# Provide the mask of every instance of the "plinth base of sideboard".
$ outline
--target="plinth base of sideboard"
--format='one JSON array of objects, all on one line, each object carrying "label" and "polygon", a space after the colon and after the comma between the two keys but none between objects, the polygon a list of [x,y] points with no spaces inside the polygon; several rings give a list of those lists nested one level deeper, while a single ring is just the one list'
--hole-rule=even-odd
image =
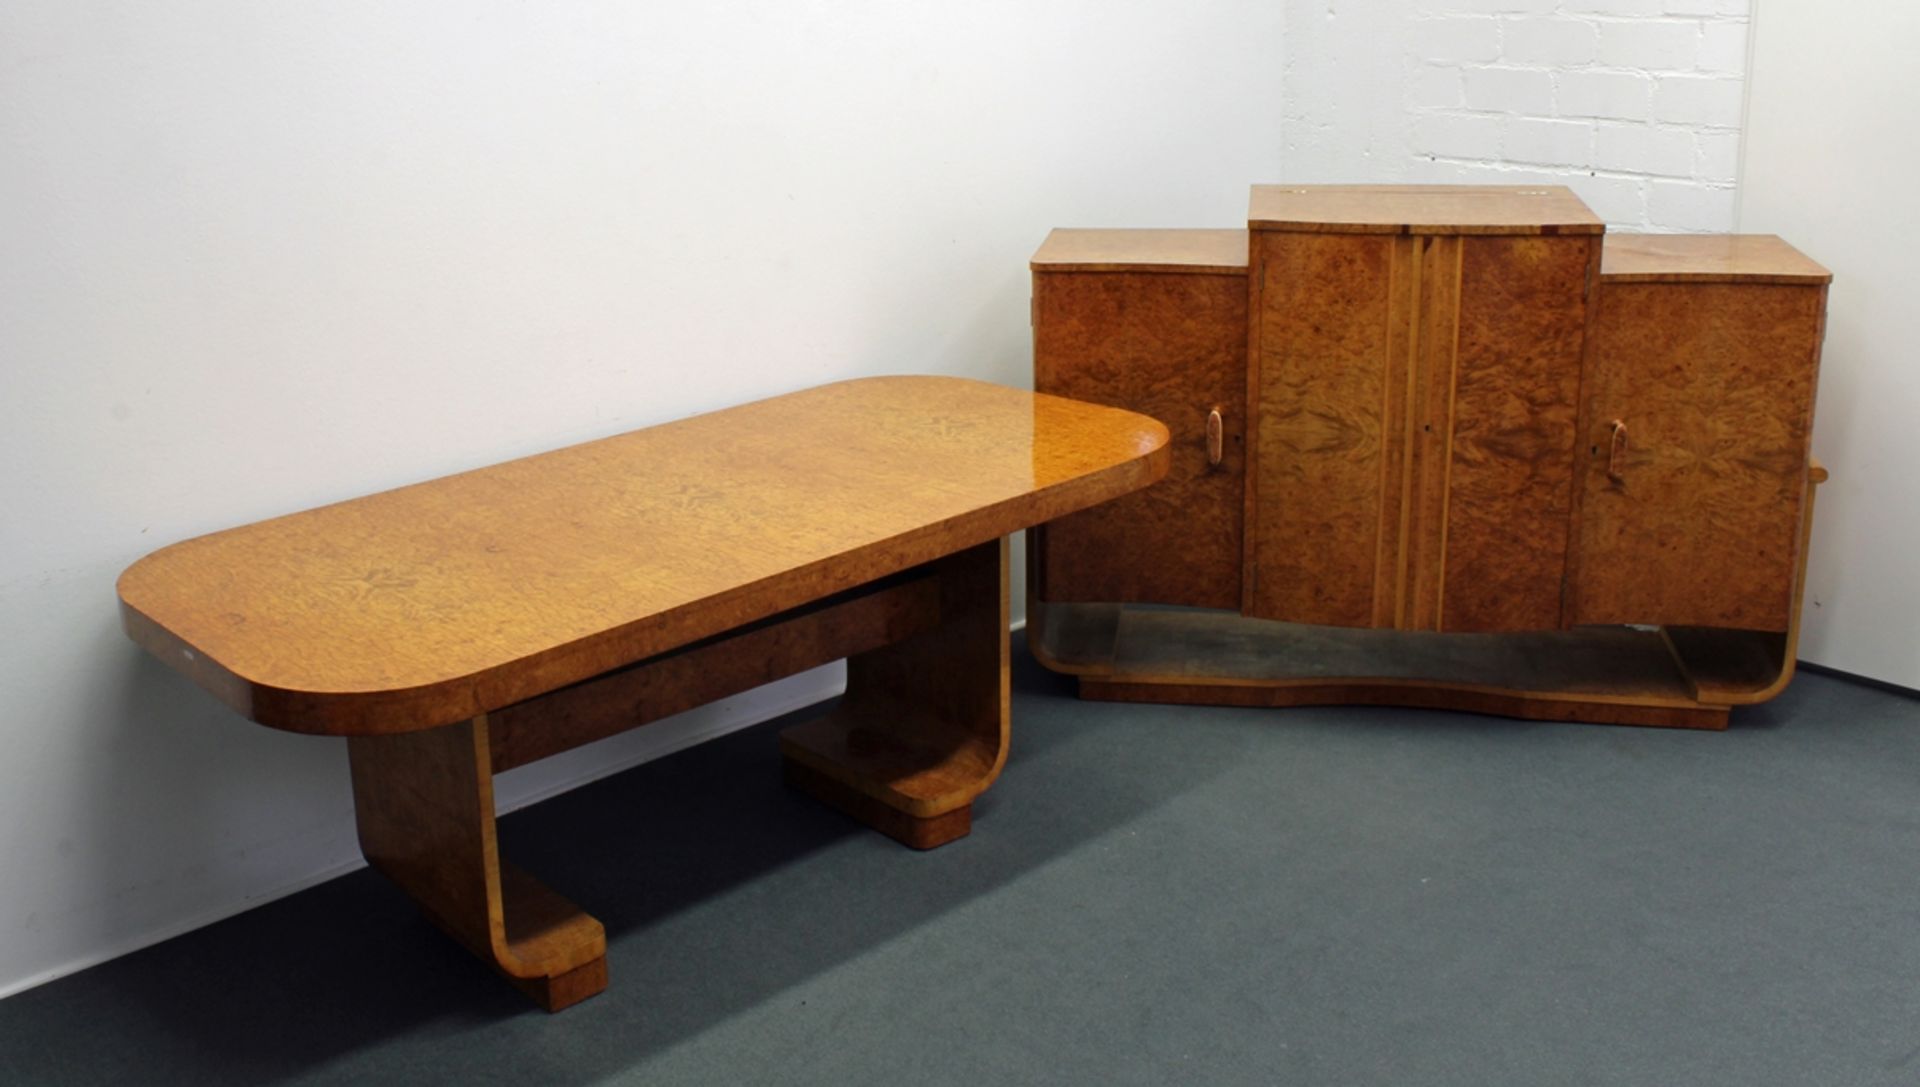
[{"label": "plinth base of sideboard", "polygon": [[1444,709],[1527,719],[1724,730],[1732,707],[1765,701],[1786,687],[1794,668],[1788,633],[1673,627],[1588,627],[1565,631],[1467,634],[1341,628],[1256,619],[1229,612],[1136,605],[1029,602],[1029,646],[1043,666],[1077,678],[1080,696],[1090,700],[1274,707],[1353,704]]}]

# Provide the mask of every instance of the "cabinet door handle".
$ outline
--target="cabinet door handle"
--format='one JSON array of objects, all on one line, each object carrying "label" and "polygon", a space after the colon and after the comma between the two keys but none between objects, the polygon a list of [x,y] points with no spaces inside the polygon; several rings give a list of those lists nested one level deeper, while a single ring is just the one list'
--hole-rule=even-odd
[{"label": "cabinet door handle", "polygon": [[1223,419],[1219,408],[1213,408],[1208,414],[1206,424],[1206,435],[1208,458],[1210,466],[1219,466],[1223,456]]},{"label": "cabinet door handle", "polygon": [[1615,483],[1625,483],[1624,477],[1620,470],[1619,459],[1621,454],[1627,447],[1627,428],[1624,422],[1616,419],[1610,423],[1611,433],[1607,466],[1607,477]]}]

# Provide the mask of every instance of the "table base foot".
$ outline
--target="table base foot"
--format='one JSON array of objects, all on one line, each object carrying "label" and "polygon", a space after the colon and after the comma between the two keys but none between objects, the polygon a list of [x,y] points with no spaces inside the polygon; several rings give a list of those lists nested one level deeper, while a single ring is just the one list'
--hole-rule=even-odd
[{"label": "table base foot", "polygon": [[502,974],[529,999],[549,1013],[559,1012],[604,991],[609,983],[606,959],[601,957],[553,977],[520,978]]},{"label": "table base foot", "polygon": [[788,785],[907,846],[922,850],[932,849],[968,835],[971,829],[971,803],[938,815],[923,817],[910,814],[888,805],[789,757],[784,763],[784,776]]},{"label": "table base foot", "polygon": [[366,859],[412,898],[428,918],[548,1011],[557,1011],[598,993],[608,985],[604,926],[567,899],[499,857],[486,722],[484,718],[420,732],[349,738],[349,748],[359,840]]}]

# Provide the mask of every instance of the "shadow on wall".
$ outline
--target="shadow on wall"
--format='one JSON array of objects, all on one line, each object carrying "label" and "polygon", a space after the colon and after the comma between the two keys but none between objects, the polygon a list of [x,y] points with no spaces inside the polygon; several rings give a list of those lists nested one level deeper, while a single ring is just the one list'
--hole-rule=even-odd
[{"label": "shadow on wall", "polygon": [[[1230,761],[1200,761],[1097,782],[1083,780],[1100,760],[1074,748],[1114,742],[1128,709],[1076,702],[1071,681],[1038,669],[1016,638],[1014,748],[1006,774],[978,803],[975,835],[931,853],[914,853],[781,786],[776,732],[811,710],[746,729],[591,784],[502,819],[501,851],[601,919],[609,932],[610,990],[553,1018],[537,1009],[424,919],[400,892],[366,869],[0,1004],[0,1069],[100,1082],[175,1063],[185,1079],[203,1081],[207,1071],[254,1083],[351,1074],[355,1061],[377,1062],[382,1072],[432,1060],[431,1074],[459,1080],[513,1073],[552,1083],[597,1083],[810,979],[908,934],[1234,767]],[[84,1054],[40,1052],[33,1043],[35,1017],[72,1016],[79,1007],[103,1043]],[[141,666],[124,689],[129,699],[169,701],[190,692]],[[167,752],[164,740],[129,737],[128,749],[102,781],[138,774],[142,758]],[[226,827],[232,812],[183,811],[193,827]],[[1020,834],[994,832],[1002,805],[1019,812]],[[447,1033],[472,1034],[471,1047],[448,1047]],[[1047,727],[1022,731],[1021,719],[1045,719]],[[195,724],[227,736],[227,721]]]}]

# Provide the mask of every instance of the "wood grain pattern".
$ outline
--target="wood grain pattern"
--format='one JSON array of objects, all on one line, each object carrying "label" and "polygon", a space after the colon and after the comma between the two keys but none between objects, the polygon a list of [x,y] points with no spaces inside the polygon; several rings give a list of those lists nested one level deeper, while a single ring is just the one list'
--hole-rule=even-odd
[{"label": "wood grain pattern", "polygon": [[[1140,412],[1163,421],[1169,427],[1171,460],[1165,479],[1144,490],[1051,522],[1043,528],[1036,575],[1046,599],[1138,601],[1213,607],[1236,607],[1241,595],[1247,287],[1243,268],[1240,274],[1184,275],[1044,271],[1034,276],[1034,378],[1036,390]],[[1217,466],[1209,461],[1206,431],[1208,412],[1218,409],[1223,422],[1222,458]]]},{"label": "wood grain pattern", "polygon": [[[1416,405],[1420,399],[1420,356],[1424,346],[1418,317],[1427,289],[1428,263],[1422,259],[1423,239],[1401,236],[1391,241],[1387,282],[1386,353],[1384,360],[1377,526],[1375,535],[1371,626],[1396,627],[1404,621],[1410,543],[1408,533],[1418,486],[1414,471]],[[1262,496],[1250,493],[1249,500],[1257,509]]]},{"label": "wood grain pattern", "polygon": [[1403,240],[1417,274],[1414,307],[1406,319],[1411,327],[1406,379],[1408,386],[1405,413],[1397,427],[1407,434],[1404,450],[1406,489],[1397,524],[1398,556],[1395,582],[1380,587],[1379,597],[1393,599],[1393,622],[1379,625],[1416,630],[1438,629],[1443,612],[1452,472],[1455,461],[1455,412],[1459,365],[1463,253],[1482,241],[1464,242],[1460,236],[1422,236]]},{"label": "wood grain pattern", "polygon": [[1819,285],[1831,282],[1832,273],[1775,235],[1651,235],[1611,233],[1607,234],[1600,275],[1608,282],[1723,282]]},{"label": "wood grain pattern", "polygon": [[1390,375],[1393,239],[1349,235],[1265,232],[1255,235],[1261,299],[1249,392],[1256,435],[1248,485],[1247,559],[1250,573],[1242,610],[1251,615],[1325,624],[1366,625],[1373,621],[1384,503]]},{"label": "wood grain pattern", "polygon": [[1254,231],[1279,230],[1325,233],[1452,234],[1601,234],[1605,224],[1565,186],[1329,185],[1254,185],[1250,199],[1249,226]]},{"label": "wood grain pattern", "polygon": [[1249,492],[1249,560],[1256,579],[1243,610],[1249,615],[1317,624],[1462,631],[1553,629],[1560,624],[1587,291],[1597,247],[1590,237],[1420,235],[1388,238],[1334,234],[1267,232],[1256,236],[1264,288],[1254,388],[1258,452]]},{"label": "wood grain pattern", "polygon": [[1167,469],[1166,428],[1128,412],[955,379],[893,378],[840,383],[189,541],[142,559],[119,582],[124,620],[134,639],[263,724],[347,736],[362,851],[439,925],[550,1011],[599,993],[607,984],[604,927],[577,907],[498,857],[492,774],[849,654],[849,692],[829,717],[782,734],[791,779],[903,842],[925,849],[968,832],[971,803],[1005,763],[1008,709],[1005,533],[1150,483]]},{"label": "wood grain pattern", "polygon": [[1468,239],[1460,268],[1458,347],[1452,384],[1450,457],[1442,488],[1446,496],[1442,602],[1437,628],[1450,631],[1549,630],[1560,627],[1572,491],[1589,276],[1599,257],[1597,238],[1512,237]]},{"label": "wood grain pattern", "polygon": [[[1242,499],[1245,569],[1239,607],[1249,620],[1500,638],[1516,654],[1617,652],[1644,663],[1621,700],[1562,682],[1502,686],[1488,677],[1299,677],[1292,662],[1262,670],[1220,641],[1227,629],[1197,619],[1150,618],[1106,587],[1126,576],[1109,570],[1071,596],[1050,591],[1066,561],[1107,562],[1086,545],[1049,552],[1032,606],[1040,617],[1057,604],[1077,617],[1065,626],[1030,618],[1038,656],[1081,677],[1089,697],[1181,697],[1248,705],[1372,699],[1523,714],[1717,727],[1729,705],[1771,698],[1790,678],[1810,506],[1807,439],[1818,350],[1827,271],[1774,236],[1612,236],[1569,189],[1539,186],[1255,186],[1250,207],[1247,467]],[[1184,624],[1207,631],[1181,642],[1194,655],[1169,675],[1114,673],[1147,639],[1136,632]],[[1660,624],[1662,629],[1603,636],[1589,625]],[[1123,539],[1128,520],[1116,508],[1102,538]],[[1167,376],[1120,374],[1108,381],[1150,384]],[[1511,656],[1500,666],[1545,674]],[[1607,442],[1621,418],[1630,440]],[[1072,662],[1107,659],[1090,673]]]},{"label": "wood grain pattern", "polygon": [[[1782,631],[1790,627],[1795,570],[1800,566],[1800,521],[1808,489],[1810,431],[1824,310],[1825,286],[1610,280],[1601,285],[1583,419],[1582,496],[1570,580],[1569,609],[1571,623],[1640,623]],[[1628,436],[1616,479],[1608,476],[1608,441],[1614,420],[1625,421]]]},{"label": "wood grain pattern", "polygon": [[488,714],[493,770],[497,773],[852,655],[861,654],[931,629],[940,621],[940,586],[934,574],[912,571],[746,627]]},{"label": "wood grain pattern", "polygon": [[959,552],[934,564],[939,579],[941,624],[905,640],[848,657],[847,692],[830,714],[780,733],[790,783],[914,848],[932,848],[969,832],[971,802],[996,779],[1006,760],[1010,712],[1006,541],[1002,539]]},{"label": "wood grain pattern", "polygon": [[486,717],[408,734],[351,737],[349,751],[359,840],[369,862],[403,889],[434,922],[549,1011],[557,1011],[606,988],[605,931],[599,922],[531,877],[501,862],[497,845]]},{"label": "wood grain pattern", "polygon": [[187,541],[141,559],[119,579],[123,621],[133,639],[258,722],[297,731],[343,734],[397,732],[466,720],[1137,489],[1167,470],[1166,428],[1140,415],[961,379],[898,376],[829,385]]},{"label": "wood grain pattern", "polygon": [[1029,263],[1033,272],[1154,272],[1170,274],[1208,274],[1245,275],[1248,256],[1248,232],[1243,229],[1082,229],[1060,228],[1051,231]]}]

